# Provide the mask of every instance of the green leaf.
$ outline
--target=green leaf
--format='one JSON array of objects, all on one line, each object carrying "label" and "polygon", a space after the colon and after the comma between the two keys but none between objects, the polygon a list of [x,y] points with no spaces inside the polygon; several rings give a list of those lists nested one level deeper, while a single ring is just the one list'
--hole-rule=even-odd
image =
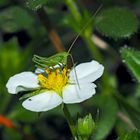
[{"label": "green leaf", "polygon": [[94,138],[92,139],[97,140],[101,140],[103,139],[109,134],[113,127],[115,123],[117,117],[118,107],[117,103],[115,99],[109,95],[98,95],[94,96],[94,97],[92,101],[94,104],[99,110],[99,118],[96,119],[99,119],[96,124],[97,127],[94,133]]},{"label": "green leaf", "polygon": [[32,47],[29,47],[23,51],[24,50],[21,50],[18,43],[16,38],[14,38],[10,40],[9,41],[4,43],[4,42],[0,44],[0,61],[2,62],[0,66],[0,71],[1,75],[0,76],[1,80],[0,80],[5,86],[5,84],[9,78],[10,77],[15,74],[21,72],[25,67],[26,66],[27,66],[29,58],[31,54],[31,50],[32,51],[30,48]]},{"label": "green leaf", "polygon": [[29,7],[31,9],[36,11],[36,10],[40,9],[43,5],[47,3],[48,0],[27,0],[26,5],[27,3],[27,7]]},{"label": "green leaf", "polygon": [[121,8],[112,8],[104,10],[96,17],[95,22],[96,28],[102,33],[106,36],[111,37],[115,39],[122,38],[130,37],[130,35],[131,35],[137,31],[138,27],[138,21],[136,17],[132,12],[127,9]]},{"label": "green leaf", "polygon": [[140,52],[135,50],[131,48],[125,47],[124,47],[119,51],[121,52],[121,56],[123,60],[123,61],[126,65],[128,68],[132,73],[134,75],[138,82],[140,82]]},{"label": "green leaf", "polygon": [[140,132],[135,130],[129,133],[124,134],[117,139],[118,140],[139,140],[140,138]]},{"label": "green leaf", "polygon": [[25,29],[30,29],[30,27],[31,27],[33,23],[33,19],[32,16],[31,16],[27,13],[25,9],[15,6],[8,8],[4,10],[0,13],[0,28],[5,31],[8,32],[15,32],[22,29],[22,30]]},{"label": "green leaf", "polygon": [[20,53],[20,49],[18,48],[18,44],[16,39],[13,39],[11,40],[6,43],[1,44],[0,47],[0,59],[2,63],[1,63],[0,68],[0,72],[3,76],[2,75],[3,81],[9,80],[8,79],[9,77],[15,73],[19,72],[22,69],[20,69],[22,64],[20,62],[21,55]]}]

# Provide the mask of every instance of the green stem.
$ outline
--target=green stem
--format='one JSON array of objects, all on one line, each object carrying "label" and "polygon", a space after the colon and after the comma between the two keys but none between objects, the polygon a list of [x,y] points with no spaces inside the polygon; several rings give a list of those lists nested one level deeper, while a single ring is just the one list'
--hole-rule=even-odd
[{"label": "green stem", "polygon": [[103,63],[102,56],[101,57],[100,53],[93,42],[90,35],[84,35],[84,39],[88,46],[88,48],[91,53],[93,57],[94,58],[100,62],[101,63]]},{"label": "green stem", "polygon": [[75,140],[76,138],[77,133],[76,135],[76,129],[73,121],[69,111],[66,105],[64,103],[63,106],[63,111],[67,120],[69,126],[73,137]]},{"label": "green stem", "polygon": [[[83,37],[88,46],[91,53],[93,57],[97,60],[102,63],[103,62],[102,59],[102,55],[101,57],[100,53],[94,44],[91,38],[91,35],[86,33],[87,32],[83,32]],[[75,0],[65,0],[66,3],[69,9],[75,20],[76,21],[80,24],[82,17],[79,11],[78,12],[78,7],[77,7],[75,2],[73,1]],[[80,32],[79,34],[81,35]]]},{"label": "green stem", "polygon": [[79,11],[78,12],[78,8],[76,4],[73,0],[65,0],[66,3],[69,8],[69,9],[71,12],[76,21],[80,22],[81,18],[81,15]]}]

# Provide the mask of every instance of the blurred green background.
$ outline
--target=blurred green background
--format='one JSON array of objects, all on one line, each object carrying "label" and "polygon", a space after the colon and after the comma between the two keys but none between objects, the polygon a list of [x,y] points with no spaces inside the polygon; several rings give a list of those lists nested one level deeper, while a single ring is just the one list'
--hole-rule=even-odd
[{"label": "blurred green background", "polygon": [[10,120],[17,127],[7,127],[0,117],[0,140],[7,140],[71,140],[71,134],[65,118],[60,107],[41,114],[39,117],[37,113],[31,112],[23,108],[19,99],[20,95],[12,95],[8,93],[5,86],[8,79],[12,76],[23,71],[36,70],[32,61],[33,54],[35,54],[47,57],[64,50],[68,50],[78,33],[79,37],[72,47],[71,53],[74,59],[75,63],[85,62],[94,59],[103,64],[105,68],[104,76],[96,82],[97,86],[97,94],[90,99],[82,103],[70,105],[68,107],[76,123],[78,113],[81,118],[90,112],[96,122],[96,129],[92,138],[94,140],[111,140],[115,139],[122,140],[140,140],[140,134],[132,130],[139,130],[140,126],[140,105],[139,101],[140,95],[140,87],[139,83],[140,75],[140,53],[138,52],[140,44],[139,24],[140,12],[140,0],[119,0],[115,1],[109,0],[30,0],[0,0],[0,115],[4,117],[6,121]]}]

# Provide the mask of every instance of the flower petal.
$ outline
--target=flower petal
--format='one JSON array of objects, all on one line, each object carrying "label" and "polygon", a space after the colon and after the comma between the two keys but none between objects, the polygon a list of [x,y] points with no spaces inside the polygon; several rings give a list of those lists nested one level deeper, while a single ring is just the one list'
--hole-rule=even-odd
[{"label": "flower petal", "polygon": [[48,91],[41,93],[37,95],[31,97],[25,100],[22,104],[22,106],[28,110],[36,112],[41,112],[49,110],[53,108],[54,108],[62,103],[62,99],[59,95],[54,92]]},{"label": "flower petal", "polygon": [[92,83],[87,83],[89,84],[81,84],[78,86],[77,84],[71,85],[69,85],[64,88],[63,95],[63,102],[66,103],[78,103],[88,99],[88,98],[92,97],[95,93],[95,89],[96,85]]},{"label": "flower petal", "polygon": [[[91,62],[88,62],[80,64],[71,70],[70,75],[70,82],[75,83],[77,83],[77,80],[78,78],[78,82],[83,83],[89,82],[93,82],[100,77],[103,73],[104,68],[103,65],[100,64],[96,61],[92,60]],[[76,75],[75,73],[76,71]],[[75,78],[77,77],[77,79]]]},{"label": "flower petal", "polygon": [[33,74],[35,73],[29,72],[24,72],[17,74],[11,77],[8,81],[6,85],[7,88],[9,93],[14,94],[16,94],[21,91],[26,91],[34,89],[39,88],[38,82],[37,75]]}]

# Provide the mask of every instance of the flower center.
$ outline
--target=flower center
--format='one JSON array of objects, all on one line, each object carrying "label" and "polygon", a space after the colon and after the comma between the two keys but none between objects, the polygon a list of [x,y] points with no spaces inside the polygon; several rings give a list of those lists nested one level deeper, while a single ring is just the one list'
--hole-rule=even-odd
[{"label": "flower center", "polygon": [[[65,68],[61,69],[63,70],[57,69],[54,70],[56,71],[48,69],[45,70],[45,74],[39,74],[38,76],[38,80],[41,87],[42,88],[49,89],[47,90],[52,90],[56,92],[60,95],[61,95],[63,87],[68,83],[68,81],[69,69]],[[44,76],[45,75],[47,76]]]}]

